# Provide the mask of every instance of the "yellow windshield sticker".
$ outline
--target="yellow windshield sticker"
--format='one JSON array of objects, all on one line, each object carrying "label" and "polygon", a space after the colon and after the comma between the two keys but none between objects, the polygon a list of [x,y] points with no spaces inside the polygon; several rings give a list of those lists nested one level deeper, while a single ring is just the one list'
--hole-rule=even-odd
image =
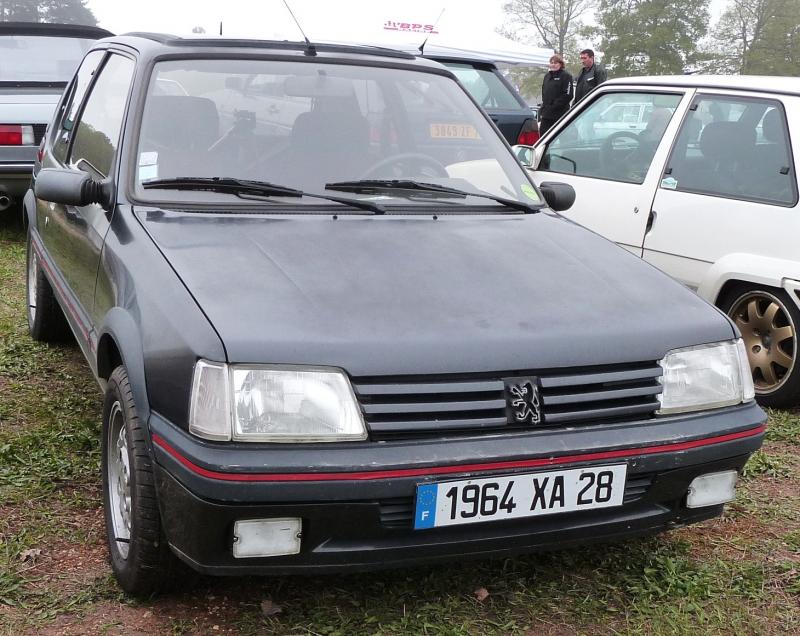
[{"label": "yellow windshield sticker", "polygon": [[535,189],[529,184],[522,184],[519,189],[529,198],[533,200],[538,202],[539,198],[537,194]]}]

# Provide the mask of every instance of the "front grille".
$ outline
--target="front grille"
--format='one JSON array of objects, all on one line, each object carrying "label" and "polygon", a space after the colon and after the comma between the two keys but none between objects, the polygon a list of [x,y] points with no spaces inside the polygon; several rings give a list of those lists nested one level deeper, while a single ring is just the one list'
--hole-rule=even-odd
[{"label": "front grille", "polygon": [[537,376],[540,390],[544,426],[588,425],[604,422],[616,422],[651,418],[659,405],[661,367],[656,362],[590,369],[554,372],[493,374],[488,376],[422,376],[391,378],[354,378],[354,387],[373,440],[404,439],[531,430],[533,425],[516,423],[507,408],[506,381]]},{"label": "front grille", "polygon": [[[414,497],[403,497],[383,500],[379,502],[379,510],[380,522],[383,527],[393,529],[409,529],[413,526],[414,508]],[[642,473],[628,476],[623,499],[623,505],[633,503],[642,499],[652,484],[654,473]]]}]

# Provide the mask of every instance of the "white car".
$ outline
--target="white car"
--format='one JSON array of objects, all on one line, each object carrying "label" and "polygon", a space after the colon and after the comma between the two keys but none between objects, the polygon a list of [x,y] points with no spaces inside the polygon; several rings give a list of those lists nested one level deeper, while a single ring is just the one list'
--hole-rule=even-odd
[{"label": "white car", "polygon": [[[790,143],[800,137],[800,78],[712,76],[662,76],[611,80],[594,91],[542,138],[531,151],[520,149],[537,183],[555,180],[572,184],[577,194],[576,202],[564,215],[612,240],[675,277],[727,313],[740,329],[747,344],[757,394],[762,404],[781,407],[800,403],[800,365],[798,361],[798,327],[800,323],[800,216],[796,167],[800,160],[800,145]],[[648,116],[646,126],[609,133],[601,126],[604,114],[633,104]],[[618,311],[636,311],[622,306]]]}]

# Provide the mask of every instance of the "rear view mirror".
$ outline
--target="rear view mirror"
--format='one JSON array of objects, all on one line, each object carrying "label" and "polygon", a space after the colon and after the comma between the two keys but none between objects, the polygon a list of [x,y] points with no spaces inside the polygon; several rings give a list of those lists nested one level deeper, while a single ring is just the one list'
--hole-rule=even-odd
[{"label": "rear view mirror", "polygon": [[574,188],[569,184],[557,182],[542,182],[539,187],[548,206],[554,211],[559,212],[567,210],[574,204],[576,196]]},{"label": "rear view mirror", "polygon": [[94,180],[89,174],[78,170],[47,168],[42,170],[36,175],[34,187],[35,196],[40,199],[60,204],[80,207],[94,203],[100,204],[107,208],[110,203],[110,182],[102,182]]}]

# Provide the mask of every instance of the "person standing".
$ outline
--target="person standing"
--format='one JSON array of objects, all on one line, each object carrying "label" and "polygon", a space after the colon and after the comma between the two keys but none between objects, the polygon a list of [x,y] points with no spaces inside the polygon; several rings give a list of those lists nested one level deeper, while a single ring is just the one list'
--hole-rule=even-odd
[{"label": "person standing", "polygon": [[595,62],[594,50],[586,48],[580,52],[580,58],[582,65],[581,73],[578,76],[575,87],[574,106],[595,88],[608,79],[605,67]]},{"label": "person standing", "polygon": [[564,69],[564,60],[560,55],[556,54],[549,59],[549,72],[544,75],[542,86],[542,104],[539,111],[539,132],[542,136],[554,125],[559,118],[569,110],[573,95],[573,77]]}]

